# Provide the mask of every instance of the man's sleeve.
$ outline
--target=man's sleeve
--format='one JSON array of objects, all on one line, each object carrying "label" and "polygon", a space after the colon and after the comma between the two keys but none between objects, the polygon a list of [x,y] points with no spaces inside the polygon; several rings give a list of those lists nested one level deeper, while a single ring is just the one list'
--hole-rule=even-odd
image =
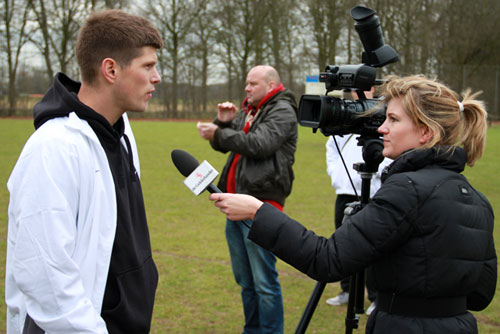
[{"label": "man's sleeve", "polygon": [[8,222],[17,226],[16,233],[9,235],[9,243],[16,243],[8,259],[16,286],[22,291],[28,314],[39,326],[49,333],[107,333],[106,325],[93,306],[91,300],[86,296],[79,266],[72,257],[77,241],[77,217],[79,213],[79,181],[81,171],[78,162],[78,153],[70,143],[64,142],[57,138],[51,138],[30,146],[20,159],[14,171],[10,186],[11,198],[9,217],[15,221]]},{"label": "man's sleeve", "polygon": [[227,128],[217,130],[215,141],[219,147],[224,150],[234,152],[256,159],[263,159],[268,157],[276,152],[288,138],[292,134],[296,132],[297,120],[294,109],[289,105],[282,105],[263,115],[258,116],[263,118],[247,135],[243,132]]}]

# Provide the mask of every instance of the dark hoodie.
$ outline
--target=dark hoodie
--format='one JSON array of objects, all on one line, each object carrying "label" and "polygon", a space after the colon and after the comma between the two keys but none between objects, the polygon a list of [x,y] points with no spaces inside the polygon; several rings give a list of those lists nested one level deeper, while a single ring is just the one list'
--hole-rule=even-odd
[{"label": "dark hoodie", "polygon": [[[42,100],[34,108],[34,120],[35,128],[39,128],[45,122],[53,118],[68,116],[70,112],[75,112],[79,118],[87,121],[97,136],[106,154],[114,180],[117,203],[117,225],[106,288],[103,302],[101,315],[106,323],[109,333],[149,333],[155,294],[158,278],[157,270],[152,258],[149,234],[143,198],[140,181],[133,163],[132,150],[128,139],[124,132],[124,122],[122,117],[113,126],[101,115],[79,101],[77,95],[81,84],[72,80],[62,73],[58,73],[52,86]],[[121,137],[125,141],[127,148],[121,142]]]}]

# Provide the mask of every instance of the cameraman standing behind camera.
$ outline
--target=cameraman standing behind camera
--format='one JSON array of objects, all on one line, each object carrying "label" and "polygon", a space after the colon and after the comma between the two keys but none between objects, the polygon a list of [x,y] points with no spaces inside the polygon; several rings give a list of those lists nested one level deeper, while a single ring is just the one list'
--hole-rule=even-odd
[{"label": "cameraman standing behind camera", "polygon": [[495,294],[497,278],[497,259],[493,236],[494,218],[493,209],[485,196],[471,186],[461,173],[466,165],[473,166],[480,158],[484,150],[487,130],[487,116],[483,102],[475,100],[476,94],[465,93],[462,103],[458,99],[458,94],[439,82],[420,76],[388,77],[383,92],[387,106],[385,122],[377,129],[383,136],[384,146],[383,155],[394,160],[382,177],[382,186],[369,203],[353,215],[348,215],[340,228],[329,238],[320,237],[273,207],[250,196],[237,194],[211,194],[209,199],[231,220],[253,219],[248,238],[304,273],[321,282],[334,282],[372,265],[377,291],[377,306],[367,321],[366,333],[377,334],[478,333],[477,322],[471,311],[481,311],[489,305]]},{"label": "cameraman standing behind camera", "polygon": [[[342,225],[342,221],[344,217],[344,211],[347,204],[353,202],[360,201],[362,179],[359,173],[353,167],[354,163],[363,162],[362,147],[358,145],[357,139],[357,135],[351,134],[342,136],[330,136],[327,141],[326,146],[326,154],[327,174],[330,176],[332,185],[336,193],[334,222],[336,230]],[[340,281],[341,292],[338,296],[327,299],[326,303],[332,306],[337,306],[347,304],[349,297],[349,289],[350,277],[346,277]],[[385,158],[379,166],[378,172],[372,176],[370,187],[370,199],[381,186],[381,176],[383,169],[391,163],[391,159]],[[375,307],[376,292],[373,286],[371,271],[368,268],[366,278],[366,283],[368,295],[371,304],[365,313],[369,315]],[[364,92],[367,99],[373,99],[374,87],[369,91]],[[351,91],[353,101],[359,99],[355,90]]]},{"label": "cameraman standing behind camera", "polygon": [[[296,106],[294,95],[282,85],[277,71],[272,66],[260,65],[251,69],[247,75],[245,91],[247,95],[240,112],[236,115],[236,106],[228,101],[218,105],[218,116],[214,123],[198,123],[198,130],[201,137],[208,140],[214,149],[224,153],[231,152],[219,180],[219,188],[223,191],[230,193],[250,194],[282,210],[286,197],[290,194],[294,177],[292,168],[298,134],[297,129]],[[281,288],[276,267],[276,257],[270,252],[255,244],[247,238],[249,229],[238,221],[226,219],[226,237],[229,249],[234,277],[240,286],[245,318],[244,334],[283,333],[284,320]],[[251,225],[251,221],[246,222]]]}]

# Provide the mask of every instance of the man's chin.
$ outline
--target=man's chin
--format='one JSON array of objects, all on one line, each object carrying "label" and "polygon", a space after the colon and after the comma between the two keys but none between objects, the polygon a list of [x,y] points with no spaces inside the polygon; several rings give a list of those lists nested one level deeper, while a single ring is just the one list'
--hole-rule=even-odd
[{"label": "man's chin", "polygon": [[247,99],[247,104],[249,105],[253,105],[251,106],[256,107],[258,104],[254,102],[254,100]]},{"label": "man's chin", "polygon": [[138,113],[142,113],[146,111],[147,109],[147,105],[141,108],[134,108],[127,111],[127,112]]}]

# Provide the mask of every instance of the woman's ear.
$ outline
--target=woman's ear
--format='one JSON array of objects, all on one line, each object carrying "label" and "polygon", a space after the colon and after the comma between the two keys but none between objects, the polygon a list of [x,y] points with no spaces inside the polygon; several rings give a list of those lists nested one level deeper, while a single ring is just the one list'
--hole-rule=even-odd
[{"label": "woman's ear", "polygon": [[428,141],[432,139],[434,135],[433,131],[427,126],[422,126],[420,130],[421,132],[420,138],[419,141],[421,145],[425,145]]}]

